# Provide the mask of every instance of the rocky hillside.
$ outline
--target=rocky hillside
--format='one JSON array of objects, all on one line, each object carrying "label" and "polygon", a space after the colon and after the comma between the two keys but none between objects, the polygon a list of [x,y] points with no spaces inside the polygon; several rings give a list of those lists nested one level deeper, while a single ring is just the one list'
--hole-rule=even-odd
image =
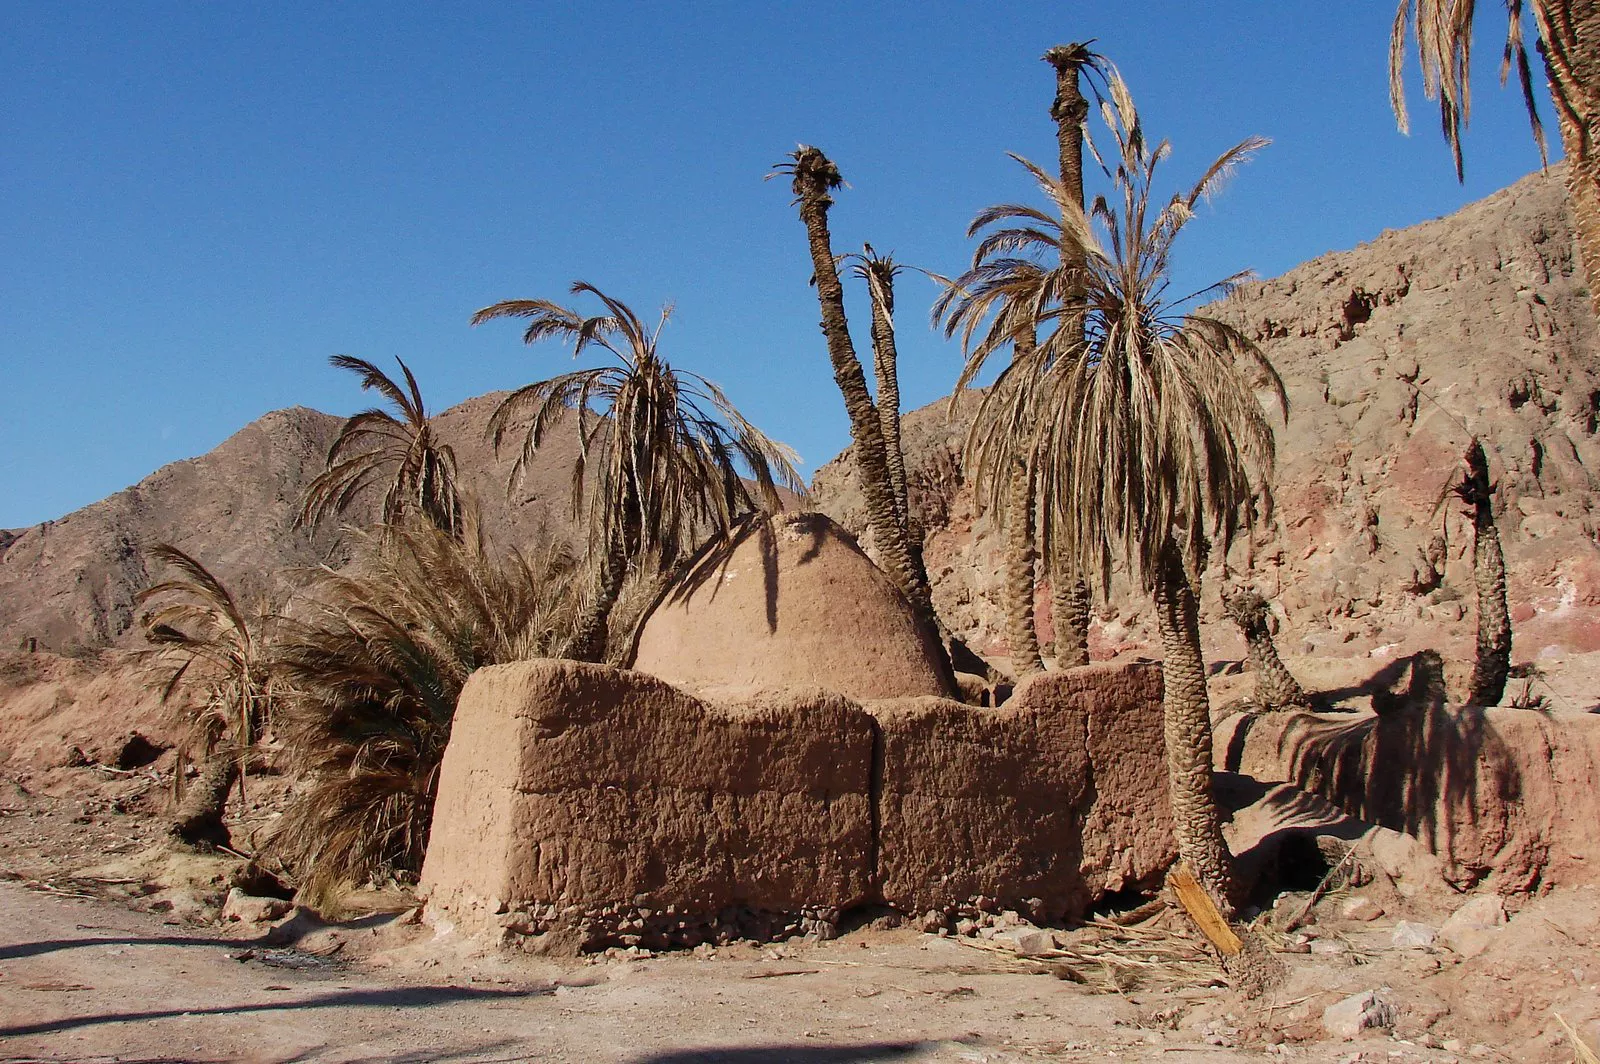
[{"label": "rocky hillside", "polygon": [[[342,419],[311,410],[298,408],[268,413],[207,454],[168,465],[132,487],[64,517],[0,536],[0,648],[27,646],[69,652],[133,640],[134,596],[151,581],[143,550],[156,543],[169,542],[197,557],[239,595],[266,595],[281,601],[288,593],[294,569],[344,561],[348,551],[332,531],[312,537],[293,526],[304,489],[319,472]],[[455,450],[465,484],[480,500],[492,541],[506,546],[530,543],[542,530],[566,535],[569,471],[574,452],[573,439],[561,435],[543,447],[519,491],[508,499],[505,487],[515,454],[496,455],[484,437],[484,426],[500,396],[494,393],[467,401],[438,416],[439,431]],[[376,509],[357,507],[347,514],[356,525],[371,520]]]},{"label": "rocky hillside", "polygon": [[[1291,414],[1278,434],[1277,510],[1273,527],[1255,545],[1252,577],[1284,612],[1291,652],[1364,653],[1425,639],[1471,647],[1470,529],[1452,498],[1440,505],[1471,433],[1483,436],[1499,486],[1500,523],[1509,567],[1518,661],[1568,650],[1600,650],[1600,550],[1596,543],[1596,472],[1600,470],[1600,360],[1559,169],[1532,176],[1449,217],[1385,234],[1351,251],[1323,255],[1274,280],[1250,284],[1209,311],[1236,323],[1259,343],[1285,379]],[[927,558],[939,612],[978,651],[1002,657],[998,536],[975,509],[954,462],[973,404],[969,401],[948,421],[943,401],[907,415],[908,464],[926,488]],[[1095,622],[1094,647],[1102,655],[1149,641],[1149,609],[1142,597],[1123,588]],[[859,496],[842,455],[816,475],[815,503],[854,530],[865,528]],[[1208,611],[1215,617],[1219,572],[1206,585]],[[1230,559],[1236,570],[1251,564],[1242,548]],[[1212,625],[1213,642],[1232,638],[1224,626]]]}]

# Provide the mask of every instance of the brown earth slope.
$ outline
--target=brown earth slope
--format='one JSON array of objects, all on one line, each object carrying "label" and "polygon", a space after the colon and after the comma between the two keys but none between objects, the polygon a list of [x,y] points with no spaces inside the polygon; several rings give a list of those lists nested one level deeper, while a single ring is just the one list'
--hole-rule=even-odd
[{"label": "brown earth slope", "polygon": [[[1278,434],[1277,512],[1271,530],[1256,543],[1254,578],[1287,615],[1291,653],[1362,653],[1431,638],[1471,651],[1470,527],[1452,498],[1439,507],[1471,432],[1483,436],[1500,490],[1497,507],[1508,565],[1518,660],[1600,648],[1600,550],[1596,544],[1596,471],[1600,469],[1600,362],[1559,169],[1552,168],[1442,219],[1383,235],[1351,251],[1324,255],[1276,279],[1250,284],[1209,310],[1241,326],[1259,343],[1285,378],[1291,415]],[[924,519],[932,531],[926,552],[937,607],[949,626],[978,651],[1002,657],[1000,537],[974,509],[971,491],[951,465],[974,405],[970,397],[951,422],[943,400],[907,415],[909,475],[925,484]],[[1123,587],[1099,613],[1092,636],[1098,656],[1150,642],[1148,599]],[[864,533],[863,509],[845,455],[818,471],[814,502],[848,528]],[[1204,601],[1214,622],[1221,574],[1215,570]],[[1234,640],[1228,626],[1212,624],[1212,639]],[[1237,569],[1248,564],[1241,548],[1231,560]]]}]

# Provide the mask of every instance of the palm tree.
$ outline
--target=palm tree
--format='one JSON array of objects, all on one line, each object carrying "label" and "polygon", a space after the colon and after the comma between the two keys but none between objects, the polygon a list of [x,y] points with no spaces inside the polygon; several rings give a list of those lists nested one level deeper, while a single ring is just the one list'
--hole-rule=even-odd
[{"label": "palm tree", "polygon": [[[1115,206],[1099,196],[1087,217],[1059,179],[1022,160],[1051,203],[1049,212],[1019,205],[991,208],[979,221],[996,226],[979,249],[985,254],[1058,252],[1067,243],[1082,268],[1073,275],[1077,296],[1054,317],[1084,317],[1084,330],[1057,329],[1044,346],[1047,368],[1016,387],[995,388],[984,398],[973,437],[975,475],[990,491],[1021,454],[1043,498],[1041,541],[1105,588],[1119,559],[1154,597],[1163,650],[1165,732],[1174,827],[1181,855],[1225,905],[1234,899],[1234,878],[1211,785],[1211,723],[1194,588],[1213,544],[1225,557],[1237,533],[1254,530],[1257,503],[1268,508],[1274,453],[1273,431],[1255,394],[1257,384],[1269,385],[1287,411],[1282,382],[1257,347],[1236,329],[1216,319],[1176,310],[1188,301],[1166,299],[1171,247],[1201,196],[1215,189],[1227,173],[1266,143],[1249,138],[1219,157],[1191,190],[1156,210],[1151,201],[1155,172],[1170,146],[1148,145],[1126,87],[1113,76],[1107,119],[1116,142]],[[1259,380],[1246,379],[1239,362],[1254,365]]]},{"label": "palm tree", "polygon": [[1246,640],[1248,654],[1256,685],[1254,703],[1258,711],[1273,711],[1291,708],[1305,708],[1310,704],[1302,687],[1283,663],[1276,649],[1269,624],[1269,607],[1266,599],[1255,588],[1239,587],[1223,598],[1224,611],[1239,628]]},{"label": "palm tree", "polygon": [[[1578,242],[1593,308],[1600,315],[1600,1],[1586,0],[1505,0],[1508,28],[1501,69],[1502,85],[1515,67],[1531,127],[1542,158],[1546,155],[1544,132],[1537,111],[1523,25],[1525,6],[1532,14],[1549,89],[1554,100],[1566,159],[1566,182],[1576,222]],[[1414,33],[1427,98],[1439,100],[1442,127],[1460,180],[1464,176],[1460,134],[1470,115],[1469,75],[1475,0],[1400,0],[1390,41],[1390,94],[1400,129],[1407,132],[1409,124],[1404,99],[1403,69],[1407,38]]]},{"label": "palm tree", "polygon": [[1477,597],[1477,625],[1475,662],[1469,685],[1467,705],[1497,706],[1503,698],[1510,667],[1512,636],[1507,597],[1505,563],[1493,511],[1495,485],[1490,481],[1485,453],[1479,439],[1473,436],[1464,457],[1466,468],[1461,480],[1454,485],[1453,491],[1466,506],[1474,528],[1473,568]]},{"label": "palm tree", "polygon": [[866,283],[871,301],[871,330],[877,391],[875,400],[884,446],[888,477],[892,488],[896,516],[907,538],[909,548],[915,553],[919,544],[909,514],[906,473],[901,440],[901,417],[896,344],[893,316],[894,306],[894,279],[904,268],[889,255],[878,255],[870,244],[865,244],[862,254],[847,254],[841,258],[852,262],[851,271]]},{"label": "palm tree", "polygon": [[[706,532],[727,535],[739,517],[753,509],[781,510],[778,486],[804,494],[791,449],[766,437],[740,414],[719,388],[699,375],[674,369],[658,354],[658,338],[671,313],[668,307],[652,329],[629,307],[580,280],[571,292],[596,296],[607,313],[591,317],[547,300],[506,300],[476,312],[472,325],[506,317],[526,319],[525,344],[553,337],[573,342],[575,357],[594,346],[611,355],[611,364],[569,373],[519,388],[501,401],[487,427],[497,448],[514,427],[522,434],[520,453],[510,477],[514,486],[551,427],[575,409],[578,422],[579,453],[572,472],[572,513],[585,519],[594,566],[594,589],[573,641],[574,656],[594,662],[605,658],[610,616],[631,563],[666,571]],[[741,478],[741,468],[754,485]]]},{"label": "palm tree", "polygon": [[356,562],[342,571],[318,570],[275,642],[279,732],[300,782],[273,837],[272,847],[297,874],[302,898],[318,905],[332,900],[340,889],[390,875],[416,874],[425,854],[441,762],[459,694],[468,676],[479,666],[563,654],[578,617],[577,561],[561,546],[551,545],[531,553],[495,554],[483,535],[475,506],[468,506],[455,536],[416,519],[378,534],[358,533]]},{"label": "palm tree", "polygon": [[[1083,152],[1089,104],[1081,89],[1086,80],[1098,99],[1105,98],[1098,83],[1107,84],[1116,71],[1107,58],[1090,50],[1091,41],[1052,47],[1041,58],[1055,70],[1057,89],[1050,113],[1056,123],[1060,179],[1081,213],[1085,206]],[[1089,664],[1088,635],[1091,602],[1088,588],[1081,575],[1057,555],[1051,555],[1049,568],[1056,662],[1062,668]],[[1084,320],[1069,315],[1060,327],[1081,335]],[[1066,244],[1061,247],[1063,270],[1078,266]]]},{"label": "palm tree", "polygon": [[[195,558],[165,542],[147,551],[153,561],[175,568],[182,576],[152,585],[137,595],[136,605],[156,604],[140,618],[145,635],[155,648],[146,652],[146,663],[165,702],[181,691],[194,692],[179,711],[187,727],[175,773],[178,804],[170,830],[174,839],[189,845],[227,844],[230,835],[222,822],[229,794],[237,782],[243,801],[246,759],[259,738],[271,704],[270,668],[262,641],[265,616],[247,617],[230,591]],[[187,788],[182,785],[188,762],[199,761],[199,778]]]},{"label": "palm tree", "polygon": [[851,425],[852,452],[875,543],[890,575],[906,598],[919,622],[931,633],[939,631],[928,580],[898,519],[880,415],[869,391],[849,331],[827,216],[833,200],[830,194],[844,183],[838,168],[817,148],[803,144],[776,171],[792,175],[792,188],[807,235],[821,312],[821,325],[827,344],[836,382],[842,394]]},{"label": "palm tree", "polygon": [[[1009,345],[1013,351],[1010,364],[993,386],[997,389],[1020,387],[1043,369],[1035,333],[1037,320],[1062,282],[1061,272],[1045,268],[1030,258],[982,253],[982,246],[967,272],[947,284],[931,310],[936,327],[941,324],[947,339],[961,333],[965,364],[955,392],[970,385],[993,353]],[[1034,621],[1035,553],[1035,500],[1032,477],[1022,461],[1015,461],[999,481],[1005,488],[985,500],[986,508],[999,515],[1005,534],[1003,566],[1004,628],[1016,678],[1044,669]],[[968,228],[969,239],[982,231],[987,211]]]},{"label": "palm tree", "polygon": [[385,397],[400,415],[376,408],[360,412],[345,422],[327,455],[326,469],[307,487],[298,523],[312,527],[331,513],[340,513],[366,489],[387,478],[382,514],[383,525],[394,526],[411,513],[419,514],[436,527],[452,535],[460,530],[461,512],[456,461],[452,448],[439,442],[425,409],[415,377],[403,361],[398,359],[407,386],[403,388],[371,363],[344,354],[330,357],[331,365],[359,374],[363,390],[373,390]]}]

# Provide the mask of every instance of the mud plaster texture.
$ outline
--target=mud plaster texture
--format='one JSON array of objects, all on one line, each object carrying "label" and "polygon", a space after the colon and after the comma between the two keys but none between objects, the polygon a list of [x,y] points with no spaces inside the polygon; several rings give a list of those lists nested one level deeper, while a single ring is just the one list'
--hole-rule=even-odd
[{"label": "mud plaster texture", "polygon": [[1446,876],[1460,888],[1482,885],[1509,894],[1567,886],[1600,885],[1600,846],[1596,843],[1600,801],[1593,782],[1600,777],[1600,717],[1590,713],[1551,714],[1519,709],[1411,705],[1379,714],[1284,714],[1231,718],[1218,725],[1218,765],[1266,781],[1282,781],[1325,797],[1356,817],[1417,837],[1443,861]]},{"label": "mud plaster texture", "polygon": [[430,920],[476,934],[565,937],[563,947],[696,945],[742,937],[831,936],[846,908],[882,904],[912,915],[1010,907],[1043,918],[1066,918],[1109,890],[1155,881],[1174,853],[1160,770],[1160,669],[1149,665],[1107,666],[1031,681],[999,712],[928,697],[859,704],[820,689],[745,694],[738,704],[712,704],[639,672],[560,661],[533,661],[482,669],[463,691],[442,770],[430,848],[421,881]]},{"label": "mud plaster texture", "polygon": [[821,513],[782,514],[750,525],[730,543],[707,553],[644,622],[629,665],[682,688],[714,696],[752,687],[768,689],[822,687],[862,700],[949,694],[940,677],[939,648],[933,638],[920,630],[897,588],[861,551],[852,535]]}]

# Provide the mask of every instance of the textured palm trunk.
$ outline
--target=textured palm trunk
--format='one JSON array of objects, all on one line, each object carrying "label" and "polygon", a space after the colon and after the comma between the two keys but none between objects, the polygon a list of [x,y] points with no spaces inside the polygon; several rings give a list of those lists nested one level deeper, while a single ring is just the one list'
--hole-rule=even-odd
[{"label": "textured palm trunk", "polygon": [[600,663],[605,662],[609,636],[609,617],[619,599],[627,568],[625,553],[621,544],[614,541],[602,557],[594,579],[593,595],[580,617],[572,640],[571,657],[580,661]]},{"label": "textured palm trunk", "polygon": [[1470,705],[1495,706],[1502,700],[1509,672],[1512,637],[1507,597],[1505,564],[1493,513],[1493,487],[1489,479],[1486,458],[1480,442],[1474,438],[1466,453],[1467,475],[1456,491],[1471,506],[1474,531],[1474,579],[1477,595],[1476,655],[1467,700]]},{"label": "textured palm trunk", "polygon": [[[887,472],[891,487],[896,515],[914,555],[913,564],[921,570],[920,553],[915,550],[917,538],[910,515],[904,459],[901,442],[901,417],[897,365],[897,352],[893,321],[894,294],[892,274],[887,270],[876,270],[869,264],[872,275],[869,282],[873,287],[871,330],[877,391],[876,405],[884,446]],[[919,571],[920,578],[927,583],[926,571]]]},{"label": "textured palm trunk", "polygon": [[1014,462],[1009,478],[1005,513],[1006,545],[1004,561],[1005,628],[1015,679],[1044,669],[1034,619],[1035,557],[1033,530],[1033,485],[1023,462]]},{"label": "textured palm trunk", "polygon": [[1237,899],[1232,859],[1222,835],[1220,812],[1213,793],[1212,727],[1204,664],[1200,646],[1196,597],[1176,548],[1169,547],[1161,561],[1154,596],[1163,653],[1165,739],[1174,832],[1181,857],[1188,862],[1228,915]]},{"label": "textured palm trunk", "polygon": [[1566,182],[1575,219],[1580,253],[1593,309],[1600,317],[1600,0],[1536,0],[1532,5],[1542,40],[1546,71],[1556,108],[1567,163]]},{"label": "textured palm trunk", "polygon": [[832,201],[829,191],[830,177],[836,179],[838,172],[818,149],[807,147],[796,154],[794,189],[799,202],[799,213],[807,232],[821,314],[821,329],[825,336],[837,386],[841,391],[851,424],[853,458],[877,548],[889,572],[912,607],[913,612],[929,633],[939,632],[928,583],[919,570],[906,535],[897,519],[881,424],[850,336],[827,218]]},{"label": "textured palm trunk", "polygon": [[239,760],[228,751],[216,751],[200,765],[198,777],[185,787],[176,809],[170,829],[171,837],[189,846],[226,845],[230,842],[229,832],[223,822],[228,797],[239,777]]},{"label": "textured palm trunk", "polygon": [[1091,593],[1087,585],[1070,567],[1057,564],[1051,568],[1051,608],[1055,629],[1054,654],[1058,668],[1073,668],[1090,664],[1088,637],[1092,603]]},{"label": "textured palm trunk", "polygon": [[1306,706],[1308,702],[1304,690],[1283,663],[1278,653],[1269,627],[1266,602],[1255,590],[1246,589],[1231,594],[1224,606],[1246,639],[1248,657],[1256,679],[1255,702],[1258,709],[1266,711]]},{"label": "textured palm trunk", "polygon": [[[1056,70],[1057,91],[1049,113],[1057,125],[1058,157],[1061,179],[1078,209],[1084,209],[1083,128],[1089,105],[1080,88],[1080,70],[1089,57],[1086,46],[1073,44],[1050,49],[1043,58]],[[1090,593],[1081,573],[1063,558],[1052,556],[1050,563],[1052,618],[1055,634],[1054,656],[1059,669],[1088,665],[1088,633],[1090,618]],[[1081,314],[1065,316],[1060,327],[1070,334],[1082,335],[1085,320]],[[1074,266],[1063,249],[1062,266]],[[1077,288],[1065,294],[1070,303]]]}]

